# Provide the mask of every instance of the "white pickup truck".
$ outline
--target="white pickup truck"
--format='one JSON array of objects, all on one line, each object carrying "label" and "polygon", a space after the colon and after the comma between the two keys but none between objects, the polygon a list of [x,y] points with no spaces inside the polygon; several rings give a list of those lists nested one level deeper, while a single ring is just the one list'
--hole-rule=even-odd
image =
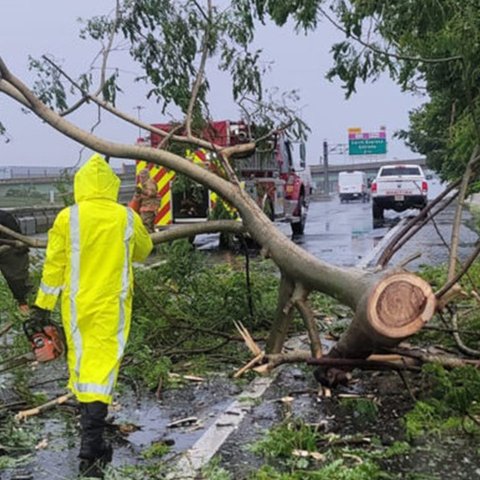
[{"label": "white pickup truck", "polygon": [[422,209],[427,203],[428,184],[420,165],[402,164],[400,165],[384,166],[380,167],[377,175],[371,186],[372,212],[374,221],[383,219],[383,213],[385,209],[392,209],[398,212],[406,210],[410,208]]}]

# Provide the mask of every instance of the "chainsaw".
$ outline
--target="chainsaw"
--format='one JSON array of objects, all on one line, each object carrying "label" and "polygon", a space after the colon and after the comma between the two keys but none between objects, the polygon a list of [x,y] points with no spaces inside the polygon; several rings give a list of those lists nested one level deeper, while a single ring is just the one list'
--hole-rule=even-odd
[{"label": "chainsaw", "polygon": [[38,324],[35,326],[26,322],[23,324],[25,333],[31,344],[35,359],[40,362],[49,362],[63,355],[65,349],[63,336],[59,328],[55,325],[51,323],[43,325],[40,331]]}]

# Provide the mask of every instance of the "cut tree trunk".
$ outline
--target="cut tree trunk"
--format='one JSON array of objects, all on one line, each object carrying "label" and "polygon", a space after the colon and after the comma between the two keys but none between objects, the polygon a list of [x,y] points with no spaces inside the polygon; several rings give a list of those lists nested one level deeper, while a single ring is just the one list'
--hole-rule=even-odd
[{"label": "cut tree trunk", "polygon": [[[436,298],[429,284],[419,277],[413,274],[405,272],[396,272],[383,277],[368,289],[357,306],[354,318],[346,331],[326,356],[333,359],[364,359],[375,353],[389,347],[397,346],[401,341],[419,331],[433,316],[436,310]],[[330,386],[347,383],[349,378],[348,374],[343,370],[337,367],[319,366],[314,372],[314,376],[319,383]]]},{"label": "cut tree trunk", "polygon": [[434,315],[436,307],[436,299],[430,285],[418,276],[405,272],[394,272],[383,277],[365,289],[365,293],[357,306],[354,318],[348,329],[329,353],[328,357],[343,358],[365,358],[382,348],[395,346],[404,339],[419,331]]}]

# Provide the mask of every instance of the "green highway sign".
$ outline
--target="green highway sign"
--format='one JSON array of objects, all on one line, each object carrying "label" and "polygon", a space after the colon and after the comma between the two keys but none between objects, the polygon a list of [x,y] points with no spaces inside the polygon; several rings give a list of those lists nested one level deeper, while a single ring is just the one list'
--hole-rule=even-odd
[{"label": "green highway sign", "polygon": [[386,154],[387,150],[387,143],[385,138],[360,138],[355,139],[349,139],[349,155],[373,155]]}]

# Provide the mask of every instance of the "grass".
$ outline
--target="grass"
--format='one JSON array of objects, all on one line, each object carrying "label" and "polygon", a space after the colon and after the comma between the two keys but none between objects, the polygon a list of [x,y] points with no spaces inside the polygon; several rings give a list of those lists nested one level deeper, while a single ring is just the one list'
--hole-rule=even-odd
[{"label": "grass", "polygon": [[[298,418],[278,425],[267,432],[263,438],[250,447],[253,452],[263,457],[266,463],[262,468],[250,476],[250,480],[374,480],[394,478],[382,469],[377,460],[408,454],[410,446],[403,442],[398,442],[389,447],[385,448],[378,442],[374,443],[363,449],[355,449],[348,446],[348,440],[345,436],[345,447],[335,442],[342,437],[324,434],[316,430],[316,427],[306,424]],[[304,451],[300,457],[297,452]]]},{"label": "grass", "polygon": [[143,450],[141,455],[145,459],[161,458],[166,455],[170,452],[171,448],[170,446],[163,442],[153,442],[147,449]]},{"label": "grass", "polygon": [[433,435],[437,437],[447,434],[456,434],[468,432],[476,435],[480,434],[480,429],[478,424],[474,419],[480,412],[478,401],[480,393],[480,371],[472,366],[459,367],[449,371],[438,365],[430,364],[423,367],[423,386],[422,399],[416,403],[413,409],[405,415],[406,432],[409,438],[413,439],[428,435]]},{"label": "grass", "polygon": [[378,412],[378,408],[375,402],[367,398],[348,398],[340,400],[340,405],[347,415],[351,415],[361,423],[372,423],[377,420]]}]

